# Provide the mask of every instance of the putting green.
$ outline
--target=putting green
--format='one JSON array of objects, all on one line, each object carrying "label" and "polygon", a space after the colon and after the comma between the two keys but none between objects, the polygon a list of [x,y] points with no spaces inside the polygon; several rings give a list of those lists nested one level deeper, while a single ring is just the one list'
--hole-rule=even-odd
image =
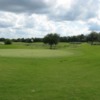
[{"label": "putting green", "polygon": [[67,56],[74,54],[71,52],[60,50],[51,50],[37,49],[32,50],[34,49],[0,49],[0,56],[3,57],[54,57]]}]

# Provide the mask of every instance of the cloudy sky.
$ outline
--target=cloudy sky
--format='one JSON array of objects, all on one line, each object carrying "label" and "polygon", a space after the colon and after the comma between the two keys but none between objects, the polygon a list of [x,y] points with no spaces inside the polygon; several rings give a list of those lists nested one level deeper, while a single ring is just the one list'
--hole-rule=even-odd
[{"label": "cloudy sky", "polygon": [[49,33],[57,33],[61,35],[59,36],[67,36],[81,34],[86,34],[90,32],[91,31],[100,31],[100,0],[0,0],[0,37],[9,38],[19,38],[25,37],[23,38],[32,37],[42,37]]}]

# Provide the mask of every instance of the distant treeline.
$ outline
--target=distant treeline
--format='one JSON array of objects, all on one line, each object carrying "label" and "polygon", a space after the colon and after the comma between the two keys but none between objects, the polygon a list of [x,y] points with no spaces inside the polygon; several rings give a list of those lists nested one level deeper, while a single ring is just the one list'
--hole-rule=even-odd
[{"label": "distant treeline", "polygon": [[83,34],[75,36],[61,37],[60,36],[60,41],[63,42],[74,42],[78,43],[81,42],[79,43],[83,42],[87,42],[93,44],[99,44],[100,40],[100,33],[95,32],[91,32],[90,34],[85,35]]},{"label": "distant treeline", "polygon": [[[99,44],[100,40],[100,33],[94,32],[89,33],[91,34],[85,35],[84,34],[73,36],[68,36],[60,37],[59,40],[61,42],[73,42],[71,43],[76,42],[76,43],[83,42],[88,42],[92,44],[95,44],[93,43],[98,42]],[[13,42],[24,42],[29,43],[38,42],[42,42],[43,40],[43,38],[19,38],[17,39],[9,39]],[[3,42],[7,39],[4,38],[0,38],[0,42]]]},{"label": "distant treeline", "polygon": [[[9,39],[10,40],[13,42],[24,42],[29,43],[38,42],[42,42],[43,38],[19,38],[17,39]],[[0,38],[0,42],[5,42],[3,41],[8,40],[5,38]]]}]

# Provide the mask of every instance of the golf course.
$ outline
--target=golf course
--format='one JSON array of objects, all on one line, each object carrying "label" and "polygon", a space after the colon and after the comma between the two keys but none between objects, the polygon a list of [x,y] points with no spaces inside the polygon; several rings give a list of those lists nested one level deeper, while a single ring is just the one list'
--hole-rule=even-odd
[{"label": "golf course", "polygon": [[99,45],[95,45],[91,46],[90,44],[85,43],[81,44],[77,44],[61,43],[57,45],[55,49],[51,49],[51,51],[47,46],[42,43],[33,43],[28,45],[24,43],[14,43],[11,45],[6,45],[0,44],[0,100],[100,100],[100,47]]}]

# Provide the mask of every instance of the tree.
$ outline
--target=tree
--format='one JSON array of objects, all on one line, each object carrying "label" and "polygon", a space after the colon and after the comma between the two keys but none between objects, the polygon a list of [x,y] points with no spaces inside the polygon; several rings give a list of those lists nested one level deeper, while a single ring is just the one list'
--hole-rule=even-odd
[{"label": "tree", "polygon": [[59,41],[59,35],[55,33],[56,34],[49,33],[51,34],[47,34],[43,39],[43,41],[45,44],[49,44],[50,45],[50,49],[52,49],[53,45],[57,45]]},{"label": "tree", "polygon": [[77,36],[78,40],[78,42],[85,42],[86,40],[86,38],[84,34],[79,35]]},{"label": "tree", "polygon": [[98,42],[100,42],[100,33],[98,33]]},{"label": "tree", "polygon": [[87,36],[87,40],[91,42],[91,46],[92,44],[93,46],[94,42],[98,41],[98,33],[96,32],[92,32]]},{"label": "tree", "polygon": [[32,38],[28,38],[24,40],[26,41],[25,42],[29,43],[33,43],[33,39]]},{"label": "tree", "polygon": [[9,45],[13,43],[12,42],[10,39],[5,39],[4,43],[5,45]]}]

